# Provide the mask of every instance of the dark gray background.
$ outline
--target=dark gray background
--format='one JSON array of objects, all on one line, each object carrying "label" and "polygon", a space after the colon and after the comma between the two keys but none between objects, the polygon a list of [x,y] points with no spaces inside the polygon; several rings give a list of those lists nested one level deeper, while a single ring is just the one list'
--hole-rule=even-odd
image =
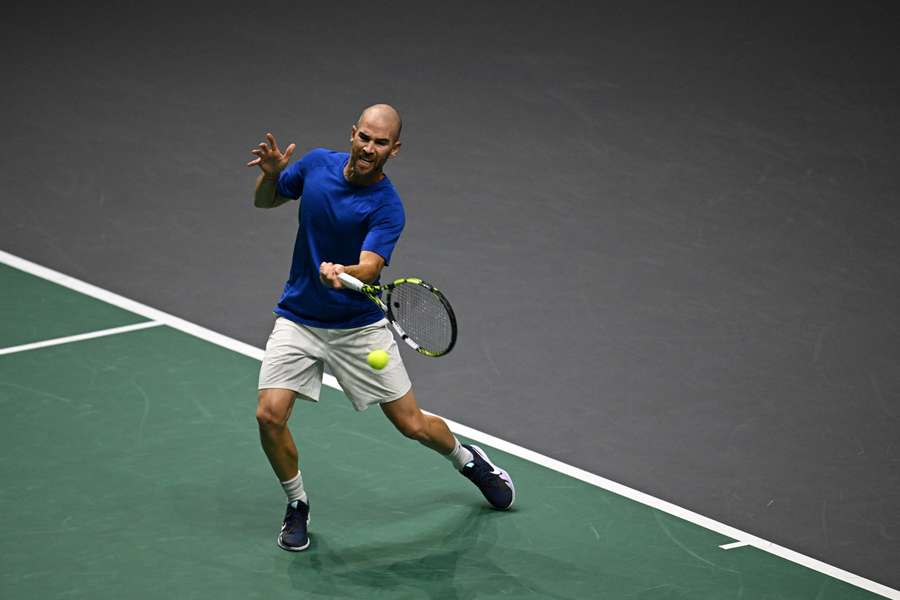
[{"label": "dark gray background", "polygon": [[[900,587],[900,373],[898,152],[900,145],[897,24],[892,3],[853,2],[839,9],[816,3],[680,3],[658,2],[548,3],[207,3],[203,8],[146,3],[75,6],[33,3],[5,15],[0,26],[3,83],[0,248],[262,347],[288,266],[295,228],[295,204],[268,212],[251,208],[254,171],[244,167],[250,148],[271,130],[285,146],[347,148],[350,127],[362,107],[377,100],[395,103],[404,116],[404,149],[387,170],[406,201],[408,225],[387,275],[419,274],[435,281],[452,299],[462,325],[458,349],[443,360],[406,356],[423,407],[893,587]],[[253,396],[248,397],[248,427],[253,427]]]}]

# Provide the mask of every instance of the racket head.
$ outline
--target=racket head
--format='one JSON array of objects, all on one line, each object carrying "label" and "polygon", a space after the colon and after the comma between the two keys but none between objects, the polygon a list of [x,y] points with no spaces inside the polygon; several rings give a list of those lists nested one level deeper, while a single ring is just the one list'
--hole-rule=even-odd
[{"label": "racket head", "polygon": [[455,345],[457,337],[457,323],[452,307],[444,294],[430,284],[418,278],[410,277],[396,280],[385,287],[384,303],[387,307],[387,317],[403,340],[418,352],[426,356],[437,357],[445,355],[451,351]]}]

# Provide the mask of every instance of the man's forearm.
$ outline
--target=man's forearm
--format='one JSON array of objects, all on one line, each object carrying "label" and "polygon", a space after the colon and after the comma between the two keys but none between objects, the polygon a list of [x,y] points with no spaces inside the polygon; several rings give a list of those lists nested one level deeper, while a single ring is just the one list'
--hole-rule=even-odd
[{"label": "man's forearm", "polygon": [[344,271],[349,274],[366,283],[371,283],[379,277],[381,269],[379,265],[364,262],[356,265],[348,265],[344,266]]},{"label": "man's forearm", "polygon": [[254,198],[254,205],[259,208],[272,208],[284,203],[288,200],[277,196],[277,187],[278,175],[269,175],[265,173],[260,173],[256,183]]}]

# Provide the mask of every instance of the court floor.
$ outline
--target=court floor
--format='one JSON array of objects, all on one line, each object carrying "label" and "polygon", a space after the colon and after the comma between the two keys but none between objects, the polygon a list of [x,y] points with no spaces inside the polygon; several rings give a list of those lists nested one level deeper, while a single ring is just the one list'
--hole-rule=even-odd
[{"label": "court floor", "polygon": [[320,404],[299,403],[292,420],[311,503],[311,549],[300,554],[285,553],[274,544],[283,510],[283,495],[259,446],[254,418],[256,381],[261,351],[3,253],[0,268],[0,462],[0,596],[4,598],[497,598],[815,598],[819,599],[900,598],[898,592],[640,494],[456,424],[453,428],[482,444],[515,478],[519,495],[512,511],[491,511],[468,481],[453,472],[446,461],[395,433],[378,410],[356,414],[338,389],[326,387]]}]

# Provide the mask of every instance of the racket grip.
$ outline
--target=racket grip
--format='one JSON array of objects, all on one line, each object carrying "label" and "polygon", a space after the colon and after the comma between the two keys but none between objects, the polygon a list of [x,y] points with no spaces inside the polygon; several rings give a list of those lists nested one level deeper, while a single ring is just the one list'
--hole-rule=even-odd
[{"label": "racket grip", "polygon": [[364,283],[358,279],[346,273],[341,273],[337,276],[341,281],[343,285],[358,292],[362,291]]}]

